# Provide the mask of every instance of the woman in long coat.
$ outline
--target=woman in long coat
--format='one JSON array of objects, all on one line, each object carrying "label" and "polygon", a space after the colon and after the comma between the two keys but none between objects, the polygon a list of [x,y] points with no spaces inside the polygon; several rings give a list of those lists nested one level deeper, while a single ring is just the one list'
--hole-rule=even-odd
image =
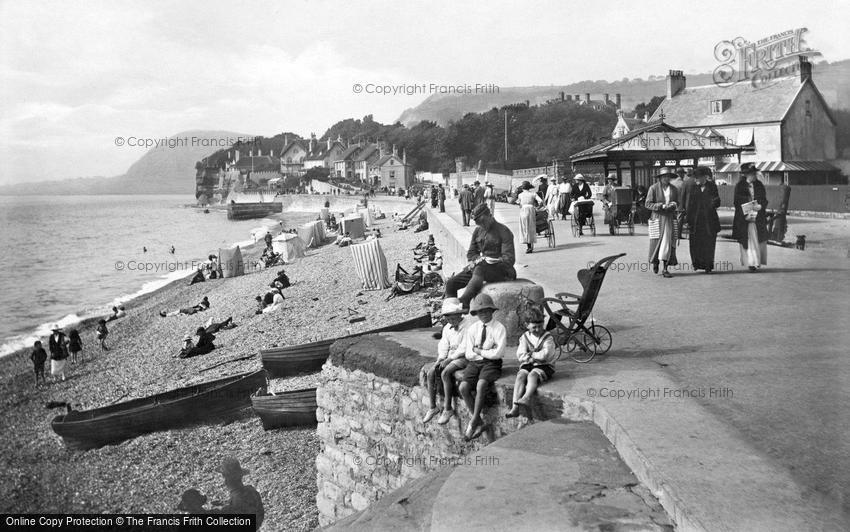
[{"label": "woman in long coat", "polygon": [[687,180],[682,189],[682,201],[686,220],[690,229],[689,238],[689,245],[693,270],[704,270],[707,274],[713,271],[716,242],[716,237],[720,230],[720,224],[716,210],[720,205],[719,192],[716,185],[708,179],[712,175],[709,168],[700,166],[696,168],[693,174],[693,180]]},{"label": "woman in long coat", "polygon": [[[736,185],[734,193],[734,203],[735,211],[733,223],[733,238],[739,241],[741,261],[742,266],[748,266],[751,272],[756,272],[759,267],[767,264],[767,246],[768,234],[766,216],[767,199],[765,187],[757,177],[757,170],[752,163],[745,163],[741,169],[742,177]],[[745,214],[743,206],[755,201],[750,214]]]},{"label": "woman in long coat", "polygon": [[653,272],[658,274],[659,261],[663,263],[663,277],[668,278],[673,276],[668,270],[668,266],[674,266],[678,264],[675,253],[676,244],[674,226],[679,198],[678,189],[670,184],[670,180],[675,174],[671,168],[661,167],[659,177],[659,181],[651,186],[648,191],[645,206],[652,213],[649,222],[650,233],[649,260],[653,265]]},{"label": "woman in long coat", "polygon": [[521,237],[521,241],[527,245],[526,253],[532,253],[534,244],[536,241],[536,216],[535,203],[543,203],[537,194],[533,192],[533,187],[528,181],[524,181],[521,187],[523,191],[519,194],[517,202],[520,207],[519,225]]}]

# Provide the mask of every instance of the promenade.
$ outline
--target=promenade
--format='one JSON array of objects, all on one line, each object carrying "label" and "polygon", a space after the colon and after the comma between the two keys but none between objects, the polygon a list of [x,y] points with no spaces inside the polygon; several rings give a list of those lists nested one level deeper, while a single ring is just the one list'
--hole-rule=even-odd
[{"label": "promenade", "polygon": [[[844,249],[807,251],[769,246],[767,267],[755,274],[740,266],[737,242],[718,237],[715,274],[689,272],[688,242],[682,240],[672,280],[653,274],[647,260],[648,239],[645,226],[637,226],[635,235],[609,236],[600,208],[596,209],[597,236],[572,237],[568,221],[555,222],[557,246],[551,249],[539,238],[533,254],[524,254],[525,246],[518,242],[518,206],[497,202],[496,217],[517,235],[517,275],[542,285],[548,296],[561,291],[578,292],[577,271],[608,255],[627,253],[609,271],[594,311],[595,321],[611,329],[614,344],[609,354],[588,364],[560,361],[557,378],[540,390],[582,403],[636,475],[651,490],[682,529],[725,530],[839,530],[848,529],[850,452],[850,364],[845,353],[850,342],[850,305],[847,300],[850,263]],[[467,244],[473,228],[462,228],[456,200],[448,200],[445,214],[431,213],[438,245],[458,248]],[[447,274],[461,264],[456,260],[445,269]],[[808,240],[818,240],[809,226]],[[850,222],[843,233],[850,235]]]}]

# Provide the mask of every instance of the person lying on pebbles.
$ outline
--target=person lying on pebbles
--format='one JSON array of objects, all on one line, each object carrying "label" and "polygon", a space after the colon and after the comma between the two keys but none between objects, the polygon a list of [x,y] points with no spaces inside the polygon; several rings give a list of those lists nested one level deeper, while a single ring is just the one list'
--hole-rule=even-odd
[{"label": "person lying on pebbles", "polygon": [[175,315],[182,314],[191,315],[197,312],[204,311],[210,308],[210,303],[207,296],[204,296],[201,302],[193,307],[185,308],[168,312],[164,310],[160,311],[159,315],[162,317],[177,316]]},{"label": "person lying on pebbles", "polygon": [[208,334],[212,334],[216,333],[220,330],[225,330],[234,328],[237,326],[232,322],[233,318],[229,317],[225,320],[221,322],[214,322],[214,320],[211,316],[207,321],[204,326],[205,330]]}]

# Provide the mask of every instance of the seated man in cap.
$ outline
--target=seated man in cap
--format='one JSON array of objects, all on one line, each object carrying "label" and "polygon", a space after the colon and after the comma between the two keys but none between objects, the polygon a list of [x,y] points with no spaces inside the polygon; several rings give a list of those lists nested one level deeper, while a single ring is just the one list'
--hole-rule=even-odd
[{"label": "seated man in cap", "polygon": [[446,283],[445,297],[457,297],[459,289],[465,287],[464,294],[460,299],[464,307],[468,309],[470,301],[481,291],[485,282],[496,282],[516,279],[516,273],[514,269],[515,257],[513,234],[506,226],[496,221],[485,205],[478,205],[471,214],[476,225],[467,254],[468,265],[459,273],[448,279]]}]

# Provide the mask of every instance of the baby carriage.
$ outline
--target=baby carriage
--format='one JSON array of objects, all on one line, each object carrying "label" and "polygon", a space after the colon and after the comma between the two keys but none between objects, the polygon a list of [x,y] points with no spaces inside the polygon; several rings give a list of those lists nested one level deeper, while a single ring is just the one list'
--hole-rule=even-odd
[{"label": "baby carriage", "polygon": [[597,236],[593,214],[593,200],[587,199],[582,200],[578,200],[573,203],[573,214],[571,217],[571,227],[573,236],[583,236],[583,228],[585,225],[590,229],[593,236]]},{"label": "baby carriage", "polygon": [[547,239],[548,245],[550,248],[556,246],[554,228],[553,222],[549,218],[547,209],[543,208],[535,211],[536,234],[541,237]]},{"label": "baby carriage", "polygon": [[616,187],[613,191],[612,198],[612,202],[609,208],[609,231],[611,235],[619,234],[620,228],[624,225],[628,230],[629,235],[634,235],[634,227],[636,206],[633,200],[633,193],[630,187]]},{"label": "baby carriage", "polygon": [[[542,304],[549,318],[546,328],[550,331],[561,356],[565,350],[575,362],[585,363],[590,361],[598,354],[606,354],[612,345],[612,337],[609,329],[595,323],[591,316],[593,308],[608,269],[613,262],[626,254],[625,253],[603,258],[590,268],[579,270],[577,277],[583,288],[581,295],[564,292],[556,294],[556,297],[543,298]],[[586,324],[590,318],[590,325]]]}]

